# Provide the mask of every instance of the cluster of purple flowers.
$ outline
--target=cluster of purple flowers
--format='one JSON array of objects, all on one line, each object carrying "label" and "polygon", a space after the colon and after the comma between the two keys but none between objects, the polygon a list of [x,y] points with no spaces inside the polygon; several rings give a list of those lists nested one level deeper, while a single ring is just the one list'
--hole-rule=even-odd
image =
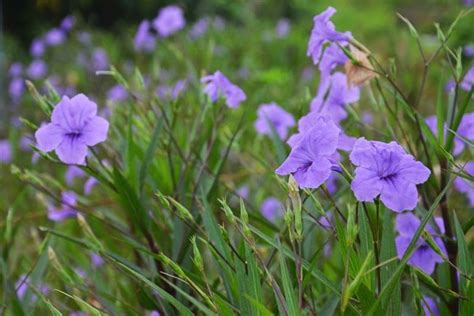
[{"label": "cluster of purple flowers", "polygon": [[216,102],[219,97],[223,97],[226,101],[226,105],[230,108],[235,108],[239,106],[241,102],[246,101],[246,95],[242,89],[236,85],[231,82],[221,71],[216,71],[214,74],[206,76],[201,79],[201,82],[205,84],[204,92],[207,94],[212,102]]}]

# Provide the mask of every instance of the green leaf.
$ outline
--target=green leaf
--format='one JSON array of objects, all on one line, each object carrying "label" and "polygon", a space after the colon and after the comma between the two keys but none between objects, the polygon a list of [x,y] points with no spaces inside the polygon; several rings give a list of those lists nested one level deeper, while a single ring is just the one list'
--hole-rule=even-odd
[{"label": "green leaf", "polygon": [[455,212],[453,212],[453,216],[454,220],[456,235],[456,239],[458,243],[458,256],[457,260],[459,269],[463,272],[464,275],[460,275],[459,280],[460,286],[459,286],[461,294],[470,299],[468,300],[460,300],[460,315],[474,315],[474,304],[473,300],[474,296],[474,288],[472,285],[473,281],[466,278],[466,275],[472,278],[473,274],[473,265],[471,259],[471,255],[465,241],[464,233]]}]

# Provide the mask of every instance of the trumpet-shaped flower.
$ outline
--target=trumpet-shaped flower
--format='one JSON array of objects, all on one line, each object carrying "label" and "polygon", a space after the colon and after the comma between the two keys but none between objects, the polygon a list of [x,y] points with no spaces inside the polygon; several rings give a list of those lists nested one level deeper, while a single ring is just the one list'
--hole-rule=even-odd
[{"label": "trumpet-shaped flower", "polygon": [[295,121],[292,115],[284,110],[274,102],[269,104],[261,104],[257,112],[258,117],[255,123],[256,130],[259,134],[268,135],[272,135],[274,129],[278,136],[284,141],[287,137],[288,133],[288,129],[295,125]]},{"label": "trumpet-shaped flower", "polygon": [[184,27],[186,23],[182,9],[179,7],[174,5],[170,5],[161,9],[158,15],[153,22],[153,25],[161,37],[167,37],[171,35]]},{"label": "trumpet-shaped flower", "polygon": [[151,32],[150,31],[151,25],[149,21],[145,20],[140,23],[137,32],[134,38],[134,47],[136,51],[142,51],[149,52],[154,50],[155,48],[156,42],[155,38]]},{"label": "trumpet-shaped flower", "polygon": [[234,84],[220,71],[216,71],[214,74],[206,76],[201,78],[201,82],[205,84],[204,92],[208,95],[212,102],[216,102],[219,96],[221,96],[225,98],[227,106],[231,108],[235,108],[239,106],[241,102],[246,101],[246,96],[244,92],[241,88]]},{"label": "trumpet-shaped flower", "polygon": [[55,150],[60,160],[67,164],[84,164],[88,149],[88,146],[93,146],[106,140],[109,124],[106,120],[97,115],[97,105],[83,94],[79,94],[70,99],[65,95],[54,109],[51,118],[51,122],[41,127],[36,131],[35,135],[38,147],[42,151],[47,152]]},{"label": "trumpet-shaped flower", "polygon": [[[474,112],[464,115],[459,125],[454,138],[454,143],[453,154],[456,156],[462,153],[466,146],[465,140],[461,139],[464,138],[468,140],[474,141]],[[435,115],[428,117],[425,121],[428,126],[434,135],[438,135],[437,120]],[[446,140],[447,129],[447,125],[445,122],[444,127],[444,137]]]},{"label": "trumpet-shaped flower", "polygon": [[351,184],[351,188],[358,200],[364,202],[372,202],[378,195],[386,207],[396,212],[415,209],[418,201],[418,194],[416,185],[423,183],[429,178],[430,170],[424,166],[421,162],[416,161],[413,156],[407,154],[401,146],[394,142],[386,143],[375,141],[368,141],[364,138],[358,138],[350,155],[350,159],[353,164],[357,166],[355,170],[355,176]]}]

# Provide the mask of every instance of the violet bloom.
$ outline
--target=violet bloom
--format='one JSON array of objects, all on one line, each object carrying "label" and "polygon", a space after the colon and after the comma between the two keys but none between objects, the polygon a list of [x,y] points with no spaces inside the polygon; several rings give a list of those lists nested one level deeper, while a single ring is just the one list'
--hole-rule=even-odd
[{"label": "violet bloom", "polygon": [[207,30],[209,26],[209,19],[205,17],[200,19],[194,24],[189,33],[191,38],[196,39],[203,36]]},{"label": "violet bloom", "polygon": [[77,210],[75,209],[77,202],[77,198],[75,193],[71,191],[64,191],[61,196],[61,204],[58,208],[52,204],[48,205],[48,218],[53,221],[63,221],[68,218],[75,217],[77,214]]},{"label": "violet bloom", "polygon": [[154,310],[155,311],[151,311],[148,316],[160,316],[160,313],[159,312]]},{"label": "violet bloom", "polygon": [[368,112],[363,112],[361,118],[363,123],[367,125],[372,125],[374,121],[374,119],[372,113]]},{"label": "violet bloom", "polygon": [[92,191],[93,187],[98,183],[97,179],[93,177],[91,177],[85,182],[84,187],[84,194],[89,195]]},{"label": "violet bloom", "polygon": [[70,31],[74,26],[76,21],[74,16],[68,15],[70,16],[67,16],[62,20],[60,24],[60,28],[65,31]]},{"label": "violet bloom", "polygon": [[278,20],[275,31],[277,35],[278,38],[282,38],[286,37],[289,33],[290,29],[290,20],[287,18],[282,18]]},{"label": "violet bloom", "polygon": [[295,125],[295,121],[292,115],[284,110],[280,106],[273,102],[274,103],[264,104],[260,105],[257,113],[258,117],[255,123],[255,128],[258,133],[264,135],[273,135],[274,130],[281,140],[286,140],[288,133],[288,129]]},{"label": "violet bloom", "polygon": [[87,175],[86,174],[82,169],[77,166],[73,165],[69,166],[65,174],[65,176],[66,182],[68,186],[72,186],[74,184],[74,180],[77,178],[82,178]]},{"label": "violet bloom", "polygon": [[469,45],[465,45],[463,49],[463,52],[466,57],[474,57],[474,44],[467,44]]},{"label": "violet bloom", "polygon": [[12,77],[19,77],[21,74],[23,70],[23,67],[21,63],[17,62],[10,64],[9,73],[9,75]]},{"label": "violet bloom", "polygon": [[340,130],[332,120],[325,120],[322,116],[318,121],[318,124],[308,130],[301,137],[294,145],[288,157],[276,171],[277,175],[287,175],[292,174],[300,187],[305,188],[317,188],[328,179],[331,174],[334,163],[333,157],[336,152]]},{"label": "violet bloom", "polygon": [[156,45],[156,40],[152,33],[150,31],[151,27],[151,23],[147,20],[143,20],[140,24],[134,38],[134,47],[136,51],[141,51],[150,52],[154,50]]},{"label": "violet bloom", "polygon": [[313,99],[310,106],[312,111],[329,116],[337,123],[347,118],[347,113],[344,107],[348,104],[353,103],[358,101],[360,96],[360,89],[355,86],[348,87],[347,82],[347,77],[342,73],[336,72],[320,84],[317,95]]},{"label": "violet bloom", "polygon": [[22,95],[23,95],[25,88],[24,80],[22,78],[16,77],[18,78],[14,78],[10,81],[8,89],[10,97],[14,102],[18,102]]},{"label": "violet bloom", "polygon": [[[398,257],[402,258],[406,251],[413,237],[421,222],[415,215],[409,212],[408,212],[397,215],[396,222],[396,229],[399,234],[395,240],[396,248]],[[409,259],[408,264],[418,268],[430,275],[434,272],[436,263],[442,263],[443,261],[440,255],[439,256],[421,236],[416,242],[415,250]],[[446,255],[446,250],[442,240],[436,233],[434,229],[428,224],[425,229],[425,230],[432,235],[433,239],[442,252]],[[435,221],[441,234],[444,234],[444,225],[441,218],[435,218]]]},{"label": "violet bloom", "polygon": [[171,35],[184,27],[186,23],[182,9],[179,7],[174,5],[170,5],[161,9],[158,15],[153,22],[153,26],[161,37],[167,37]]},{"label": "violet bloom", "polygon": [[[464,178],[458,176],[454,181],[454,186],[458,191],[466,194],[468,198],[470,206],[474,208],[474,182]],[[470,176],[474,176],[474,162],[470,160],[464,167],[464,172],[470,175]]]},{"label": "violet bloom", "polygon": [[[321,82],[328,79],[331,72],[333,70],[339,65],[344,65],[349,60],[341,48],[335,43],[331,43],[324,51],[320,59],[319,68],[321,72]],[[347,83],[347,78],[346,81]]]},{"label": "violet bloom", "polygon": [[[470,141],[474,141],[474,112],[463,115],[462,119],[454,136],[454,142],[453,155],[457,156],[461,154],[466,147],[466,142],[461,138],[464,138]],[[437,119],[435,115],[428,117],[425,121],[428,126],[434,135],[438,135]],[[446,140],[447,126],[445,122],[444,127],[444,136]]]},{"label": "violet bloom", "polygon": [[461,89],[462,89],[469,92],[473,87],[474,83],[474,66],[472,66],[467,72],[464,77],[460,84]]},{"label": "violet bloom", "polygon": [[224,97],[226,101],[227,106],[231,108],[235,108],[239,106],[241,102],[246,101],[246,96],[243,90],[236,85],[231,82],[222,72],[216,71],[213,75],[209,75],[201,78],[201,82],[205,84],[204,92],[208,95],[212,102],[216,102],[219,96]]},{"label": "violet bloom", "polygon": [[12,159],[12,148],[10,142],[7,140],[0,140],[0,164],[3,163],[10,163]]},{"label": "violet bloom", "polygon": [[242,185],[244,186],[239,187],[236,192],[237,195],[244,200],[248,199],[250,191],[248,186],[246,185]]},{"label": "violet bloom", "polygon": [[454,91],[456,84],[454,80],[452,79],[450,79],[445,85],[444,90],[445,88],[445,92],[450,93]]},{"label": "violet bloom", "polygon": [[95,267],[99,267],[103,265],[104,264],[104,260],[101,256],[96,253],[91,253],[90,256],[92,265]]},{"label": "violet bloom", "polygon": [[66,39],[66,35],[63,30],[57,28],[53,28],[45,34],[44,39],[45,43],[50,46],[56,46],[61,44],[64,43],[65,39]]},{"label": "violet bloom", "polygon": [[92,69],[96,71],[101,70],[107,69],[108,67],[108,59],[107,54],[105,50],[101,48],[97,48],[93,51],[92,58]]},{"label": "violet bloom", "polygon": [[25,295],[28,289],[29,279],[29,278],[26,274],[22,274],[16,282],[15,285],[16,293],[17,297],[21,300]]},{"label": "violet bloom", "polygon": [[308,81],[312,80],[314,76],[314,72],[312,67],[305,67],[302,72],[301,77],[302,80],[304,81]]},{"label": "violet bloom", "polygon": [[35,134],[36,139],[39,149],[44,152],[55,150],[60,160],[67,164],[85,164],[85,159],[88,150],[88,146],[93,146],[106,140],[109,124],[106,120],[97,115],[97,105],[83,94],[79,94],[71,98],[64,96],[54,109],[51,118],[51,122],[39,128]]},{"label": "violet bloom", "polygon": [[262,214],[267,220],[272,222],[281,217],[284,213],[284,207],[282,203],[277,199],[274,197],[270,197],[266,199],[265,199],[262,204],[260,208]]},{"label": "violet bloom", "polygon": [[406,210],[412,210],[416,207],[418,200],[418,194],[416,185],[426,182],[430,175],[430,170],[421,163],[415,160],[414,157],[406,153],[402,147],[395,142],[385,143],[377,141],[368,141],[364,138],[358,138],[350,155],[351,162],[356,166],[355,175],[351,184],[351,188],[359,202],[372,202],[378,195],[386,207],[396,212],[400,212]]},{"label": "violet bloom", "polygon": [[187,85],[187,81],[185,80],[178,80],[174,86],[166,85],[158,85],[156,91],[157,96],[162,99],[172,100],[176,100],[182,92],[186,89]]},{"label": "violet bloom", "polygon": [[46,74],[47,72],[47,67],[46,63],[42,60],[38,59],[34,60],[33,60],[27,69],[27,74],[30,78],[35,79],[39,79],[43,78]]},{"label": "violet bloom", "polygon": [[40,57],[44,54],[45,50],[45,45],[43,40],[41,39],[34,39],[31,44],[30,50],[30,54],[34,57]]},{"label": "violet bloom", "polygon": [[440,313],[437,305],[434,299],[431,298],[427,296],[423,296],[422,303],[423,311],[425,316],[440,316]]},{"label": "violet bloom", "polygon": [[107,95],[107,99],[113,101],[119,102],[124,100],[128,97],[128,93],[127,91],[122,85],[118,84],[108,90]]},{"label": "violet bloom", "polygon": [[323,49],[324,44],[329,41],[334,42],[342,43],[346,43],[352,38],[350,32],[341,33],[336,31],[334,24],[330,21],[331,17],[335,14],[336,10],[332,7],[328,7],[325,11],[318,15],[313,18],[314,24],[311,34],[308,46],[307,52],[307,56],[312,57],[313,61],[315,65],[319,63]]}]

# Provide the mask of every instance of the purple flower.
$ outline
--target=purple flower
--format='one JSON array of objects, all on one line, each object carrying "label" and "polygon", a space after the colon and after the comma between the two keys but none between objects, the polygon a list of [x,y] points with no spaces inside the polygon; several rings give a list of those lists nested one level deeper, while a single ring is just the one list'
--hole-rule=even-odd
[{"label": "purple flower", "polygon": [[149,52],[155,50],[156,40],[152,33],[150,32],[151,24],[148,20],[143,20],[140,24],[134,38],[134,47],[136,51],[142,51]]},{"label": "purple flower", "polygon": [[160,316],[160,313],[157,311],[151,311],[148,316]]},{"label": "purple flower", "polygon": [[330,20],[337,10],[332,7],[328,7],[325,11],[318,15],[313,18],[314,24],[313,29],[312,29],[307,51],[307,56],[312,57],[313,61],[315,65],[319,63],[323,49],[324,44],[329,41],[333,42],[337,42],[345,44],[350,40],[352,36],[349,32],[342,33],[335,31],[335,26]]},{"label": "purple flower", "polygon": [[[344,65],[348,61],[348,57],[344,53],[342,49],[335,43],[331,43],[324,51],[321,57],[320,63],[319,64],[319,68],[321,72],[321,82],[324,80],[328,80],[328,76],[330,75],[331,71],[335,69],[339,65]],[[346,81],[347,83],[347,78]]]},{"label": "purple flower", "polygon": [[74,16],[68,15],[70,16],[67,16],[62,20],[60,24],[60,28],[65,31],[70,31],[74,26],[76,21]]},{"label": "purple flower", "polygon": [[7,140],[0,140],[0,164],[3,163],[9,163],[12,159],[12,150],[10,142]]},{"label": "purple flower", "polygon": [[176,100],[181,93],[185,90],[187,85],[187,81],[185,80],[178,80],[174,86],[166,85],[158,85],[156,91],[157,94],[161,99]]},{"label": "purple flower", "polygon": [[97,105],[81,93],[71,98],[64,96],[54,109],[51,118],[51,122],[41,127],[36,131],[35,135],[38,147],[42,151],[47,152],[55,150],[60,160],[67,164],[85,164],[85,158],[87,154],[88,146],[93,146],[106,140],[109,124],[106,120],[96,115],[97,113]]},{"label": "purple flower", "polygon": [[93,187],[98,183],[97,179],[93,177],[91,177],[85,182],[84,187],[84,192],[87,196],[88,195],[92,192]]},{"label": "purple flower", "polygon": [[204,92],[208,95],[212,102],[216,102],[219,96],[225,97],[227,106],[231,108],[235,108],[239,106],[241,102],[246,101],[246,96],[243,90],[231,82],[226,78],[222,72],[216,71],[213,75],[209,75],[201,78],[201,82],[205,84]]},{"label": "purple flower", "polygon": [[288,157],[276,171],[277,175],[285,175],[292,174],[300,187],[305,188],[317,188],[329,178],[334,164],[334,156],[336,152],[340,130],[333,121],[320,117],[317,123],[303,134],[297,142],[296,140]]},{"label": "purple flower", "polygon": [[440,316],[439,310],[435,301],[435,300],[427,296],[423,296],[422,305],[424,313],[425,316]]},{"label": "purple flower", "polygon": [[[454,186],[458,191],[466,194],[468,198],[470,206],[474,208],[474,185],[473,181],[460,177],[457,177],[454,181]],[[471,176],[474,176],[474,162],[470,160],[464,167],[464,171]]]},{"label": "purple flower", "polygon": [[357,102],[360,96],[360,89],[355,86],[349,87],[347,84],[347,77],[342,73],[336,72],[320,84],[317,95],[313,99],[310,106],[312,111],[322,114],[327,114],[337,123],[338,123],[348,117],[345,109],[346,104]]},{"label": "purple flower", "polygon": [[21,74],[23,70],[23,67],[21,63],[17,62],[10,64],[9,73],[9,75],[12,77],[19,77]]},{"label": "purple flower", "polygon": [[265,199],[262,204],[260,209],[263,216],[269,221],[274,221],[278,218],[282,216],[284,212],[284,207],[282,203],[277,199],[274,197],[270,197],[266,199]]},{"label": "purple flower", "polygon": [[42,60],[38,59],[34,59],[27,69],[27,74],[30,78],[34,79],[38,79],[42,78],[46,75],[47,71],[47,67],[46,63]]},{"label": "purple flower", "polygon": [[362,114],[362,118],[361,118],[363,123],[367,125],[372,125],[374,120],[373,115],[372,113],[368,112],[363,112]]},{"label": "purple flower", "polygon": [[198,20],[193,26],[190,31],[190,37],[194,39],[196,39],[204,35],[204,34],[207,30],[209,26],[209,19],[205,17]]},{"label": "purple flower", "polygon": [[454,80],[452,79],[451,79],[446,83],[444,88],[447,93],[449,93],[453,91],[454,91],[456,84]]},{"label": "purple flower", "polygon": [[285,140],[288,134],[288,129],[295,125],[295,121],[292,115],[284,110],[280,106],[273,102],[274,103],[264,104],[260,105],[258,111],[257,110],[258,117],[255,123],[255,127],[256,131],[260,134],[267,135],[272,135],[274,129],[280,139]]},{"label": "purple flower", "polygon": [[[461,137],[465,138],[471,141],[474,141],[474,112],[464,115],[459,125],[454,138],[454,142],[453,155],[457,156],[462,153],[466,146],[465,141]],[[425,121],[428,126],[434,135],[438,136],[437,118],[434,114],[433,116],[428,117]],[[444,137],[446,140],[447,129],[447,125],[448,124],[444,123]]]},{"label": "purple flower", "polygon": [[239,187],[236,192],[237,195],[244,200],[248,199],[249,195],[249,187],[245,185],[244,185],[240,187]]},{"label": "purple flower", "polygon": [[44,54],[45,50],[45,45],[42,39],[34,39],[32,42],[30,49],[30,54],[34,57],[40,57]]},{"label": "purple flower", "polygon": [[86,174],[81,168],[80,168],[74,165],[70,165],[72,166],[69,166],[65,174],[65,177],[67,185],[71,186],[74,184],[74,180],[77,178],[81,178],[87,175]]},{"label": "purple flower", "polygon": [[8,89],[10,97],[14,102],[18,102],[21,97],[22,96],[25,89],[24,79],[17,77],[17,78],[13,78],[10,82]]},{"label": "purple flower", "polygon": [[53,28],[45,34],[44,39],[47,45],[54,46],[60,45],[61,44],[65,41],[66,37],[66,35],[63,30],[57,28]]},{"label": "purple flower", "polygon": [[16,282],[15,285],[17,297],[20,299],[22,299],[25,295],[28,289],[29,279],[26,274],[22,274]]},{"label": "purple flower", "polygon": [[465,45],[463,49],[463,52],[466,57],[474,57],[474,44],[467,44],[469,45]]},{"label": "purple flower", "polygon": [[466,6],[470,6],[474,5],[474,0],[463,0],[463,4]]},{"label": "purple flower", "polygon": [[108,59],[107,54],[105,50],[101,48],[97,48],[93,51],[92,58],[92,69],[96,71],[106,69],[108,66]]},{"label": "purple flower", "polygon": [[[396,222],[396,229],[399,234],[396,238],[395,241],[397,253],[399,258],[402,258],[406,251],[410,242],[413,239],[414,235],[420,224],[420,220],[413,214],[408,212],[397,215]],[[408,264],[418,268],[428,274],[432,274],[435,268],[436,263],[442,263],[443,261],[440,255],[437,254],[421,236],[416,242],[415,250],[409,259]],[[437,235],[433,228],[429,225],[426,226],[426,231],[432,235],[433,239],[440,249],[446,256],[446,250],[441,238],[436,236]],[[444,225],[441,218],[436,218],[435,221],[439,230],[443,234],[444,232]]]},{"label": "purple flower", "polygon": [[104,260],[101,256],[96,253],[91,253],[90,256],[92,265],[95,267],[99,267],[103,265],[104,264]]},{"label": "purple flower", "polygon": [[118,102],[125,100],[128,96],[128,92],[127,91],[122,85],[118,84],[109,89],[107,93],[107,99]]},{"label": "purple flower", "polygon": [[161,9],[158,15],[153,22],[153,25],[161,37],[167,37],[171,35],[184,27],[186,23],[182,9],[179,7],[174,5],[170,5]]},{"label": "purple flower", "polygon": [[474,83],[474,66],[472,66],[467,72],[464,77],[460,84],[460,87],[464,90],[469,92],[473,87]]},{"label": "purple flower", "polygon": [[411,210],[416,207],[418,200],[417,184],[425,183],[430,175],[430,170],[424,166],[421,162],[416,161],[413,156],[406,153],[402,147],[395,142],[386,143],[375,141],[368,141],[364,138],[358,138],[350,155],[351,162],[356,166],[355,175],[351,184],[351,188],[355,195],[358,201],[367,202],[372,202],[378,195],[386,207],[396,212],[400,212],[406,210]]},{"label": "purple flower", "polygon": [[282,38],[283,38],[287,36],[290,30],[290,20],[286,18],[282,18],[278,20],[275,31],[277,35],[277,37]]},{"label": "purple flower", "polygon": [[63,221],[68,218],[74,217],[77,215],[77,211],[75,208],[77,202],[77,198],[75,193],[71,191],[64,191],[61,196],[61,206],[57,207],[53,205],[48,205],[48,218],[53,221]]}]

